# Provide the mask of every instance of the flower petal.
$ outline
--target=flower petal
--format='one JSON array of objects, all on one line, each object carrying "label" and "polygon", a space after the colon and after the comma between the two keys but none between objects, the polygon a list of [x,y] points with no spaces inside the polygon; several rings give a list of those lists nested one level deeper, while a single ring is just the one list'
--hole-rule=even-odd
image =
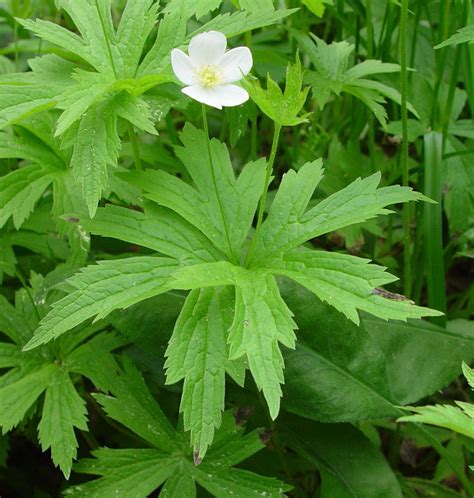
[{"label": "flower petal", "polygon": [[189,56],[179,49],[173,49],[171,53],[171,60],[172,68],[177,78],[183,83],[187,85],[193,85],[197,83],[197,78],[195,68]]},{"label": "flower petal", "polygon": [[249,95],[246,90],[236,85],[230,84],[226,84],[217,86],[212,89],[220,103],[222,107],[231,107],[241,105],[249,99]]},{"label": "flower petal", "polygon": [[200,85],[191,85],[193,86],[188,86],[182,89],[182,92],[197,101],[216,108],[218,109],[222,109],[222,107],[219,95],[214,90],[218,87],[211,88],[207,88]]},{"label": "flower petal", "polygon": [[224,74],[224,81],[227,83],[237,82],[250,72],[253,64],[253,60],[251,52],[248,47],[238,47],[227,51],[219,62],[219,66],[222,70]]},{"label": "flower petal", "polygon": [[193,64],[198,65],[202,65],[217,64],[224,54],[227,46],[227,40],[224,34],[216,31],[208,31],[194,36],[189,43],[188,52]]}]

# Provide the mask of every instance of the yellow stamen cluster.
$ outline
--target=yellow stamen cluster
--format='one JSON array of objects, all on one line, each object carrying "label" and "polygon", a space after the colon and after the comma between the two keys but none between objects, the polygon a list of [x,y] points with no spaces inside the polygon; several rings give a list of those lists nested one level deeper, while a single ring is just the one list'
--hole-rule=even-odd
[{"label": "yellow stamen cluster", "polygon": [[209,65],[202,67],[198,74],[201,85],[207,88],[211,88],[219,84],[222,80],[222,73],[221,69],[217,66],[213,65]]}]

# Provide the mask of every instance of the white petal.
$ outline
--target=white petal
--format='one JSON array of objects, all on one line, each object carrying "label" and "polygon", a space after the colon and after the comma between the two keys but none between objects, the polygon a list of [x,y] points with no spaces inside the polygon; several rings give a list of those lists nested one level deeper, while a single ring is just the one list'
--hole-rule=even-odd
[{"label": "white petal", "polygon": [[243,76],[247,75],[250,71],[253,64],[253,60],[251,52],[248,47],[239,47],[232,49],[224,54],[224,55],[219,63],[220,68],[223,70],[225,82],[230,83],[241,80]]},{"label": "white petal", "polygon": [[217,87],[211,88],[206,88],[200,85],[194,85],[192,86],[188,86],[182,89],[182,92],[197,101],[216,108],[219,109],[223,109],[219,97],[215,91]]},{"label": "white petal", "polygon": [[216,31],[208,31],[194,36],[189,43],[188,52],[193,64],[198,65],[207,64],[217,64],[224,54],[227,46],[227,41],[224,34]]},{"label": "white petal", "polygon": [[171,60],[172,68],[177,78],[183,83],[187,85],[192,85],[197,83],[197,79],[196,72],[195,68],[189,56],[185,54],[182,50],[178,49],[173,49],[171,53]]},{"label": "white petal", "polygon": [[236,85],[230,84],[226,84],[217,86],[212,89],[215,93],[222,107],[231,107],[241,105],[249,99],[249,95],[246,90]]}]

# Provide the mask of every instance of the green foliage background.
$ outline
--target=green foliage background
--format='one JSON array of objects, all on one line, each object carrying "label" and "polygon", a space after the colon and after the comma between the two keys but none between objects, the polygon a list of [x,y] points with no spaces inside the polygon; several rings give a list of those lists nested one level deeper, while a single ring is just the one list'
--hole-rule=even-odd
[{"label": "green foliage background", "polygon": [[[473,6],[470,0],[160,0],[12,0],[0,2],[0,427],[0,497],[242,497],[395,498],[472,496],[472,372],[467,365],[474,359],[473,311],[474,169],[474,39]],[[213,30],[225,33],[230,47],[248,45],[255,59],[252,74],[242,82],[251,99],[241,107],[205,110],[182,94],[170,66],[170,51],[185,47],[196,34]]]}]

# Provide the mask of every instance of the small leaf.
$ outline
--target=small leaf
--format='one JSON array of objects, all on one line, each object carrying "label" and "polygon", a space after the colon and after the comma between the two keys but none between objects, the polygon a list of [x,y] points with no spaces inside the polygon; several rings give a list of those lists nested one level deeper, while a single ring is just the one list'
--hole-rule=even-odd
[{"label": "small leaf", "polygon": [[266,90],[262,89],[258,81],[247,80],[245,86],[249,93],[252,99],[262,111],[276,123],[281,126],[294,126],[308,121],[307,114],[299,116],[307,97],[310,87],[302,89],[303,81],[303,76],[301,63],[298,55],[294,65],[287,65],[285,92],[282,92],[279,86],[271,79],[270,75],[267,76],[267,86]]},{"label": "small leaf", "polygon": [[51,447],[51,455],[54,464],[60,468],[64,475],[68,480],[72,465],[72,460],[76,458],[78,444],[74,431],[75,427],[81,430],[87,431],[87,413],[85,402],[78,394],[66,370],[58,370],[46,391],[41,421],[38,426],[39,438],[43,452]]}]

